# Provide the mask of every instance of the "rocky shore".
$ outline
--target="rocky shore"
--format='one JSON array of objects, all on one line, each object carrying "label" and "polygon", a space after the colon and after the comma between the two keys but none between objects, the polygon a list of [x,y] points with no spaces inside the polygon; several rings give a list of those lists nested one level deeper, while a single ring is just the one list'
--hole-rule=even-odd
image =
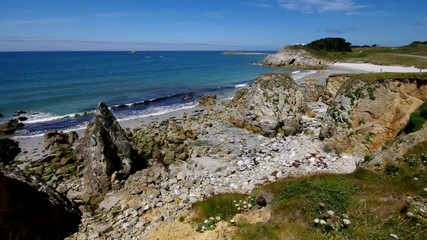
[{"label": "rocky shore", "polygon": [[[400,137],[409,120],[409,115],[427,101],[427,83],[425,74],[399,77],[391,76],[335,75],[328,78],[325,86],[318,86],[319,80],[308,80],[298,83],[286,74],[262,74],[249,88],[238,91],[232,101],[219,101],[213,96],[206,96],[200,100],[203,107],[178,113],[173,117],[130,126],[117,122],[113,115],[102,102],[98,106],[95,119],[83,133],[46,133],[44,140],[44,152],[35,159],[28,159],[30,149],[26,149],[19,155],[18,146],[13,140],[1,142],[2,153],[1,160],[1,168],[6,172],[23,171],[27,174],[40,176],[39,181],[76,206],[74,213],[81,219],[78,230],[66,239],[148,239],[149,234],[167,224],[171,224],[188,211],[193,204],[215,194],[235,192],[248,194],[258,186],[286,178],[319,173],[351,173],[368,155],[376,153],[378,164],[366,165],[372,169],[379,168],[391,159],[380,158],[378,153],[384,145]],[[409,136],[414,141],[425,141],[421,132],[418,137]],[[10,183],[0,178],[5,187]]]}]

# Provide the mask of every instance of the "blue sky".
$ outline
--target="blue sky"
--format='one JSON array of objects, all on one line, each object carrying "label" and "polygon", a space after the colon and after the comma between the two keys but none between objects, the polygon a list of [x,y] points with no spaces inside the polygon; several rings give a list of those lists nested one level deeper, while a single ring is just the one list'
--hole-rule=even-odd
[{"label": "blue sky", "polygon": [[138,0],[0,0],[0,51],[47,50],[232,50],[277,50],[286,44],[307,43],[323,37],[342,37],[355,44],[376,44],[390,46],[406,45],[415,40],[427,41],[427,0],[257,0],[156,0],[152,1]]}]

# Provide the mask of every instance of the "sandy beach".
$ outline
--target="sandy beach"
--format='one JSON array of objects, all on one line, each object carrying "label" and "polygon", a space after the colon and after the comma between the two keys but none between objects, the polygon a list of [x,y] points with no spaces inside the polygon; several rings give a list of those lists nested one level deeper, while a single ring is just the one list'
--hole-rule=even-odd
[{"label": "sandy beach", "polygon": [[[297,82],[303,82],[308,79],[315,79],[319,84],[324,85],[326,84],[326,79],[331,75],[337,74],[379,72],[407,72],[405,73],[414,72],[427,72],[427,69],[419,69],[414,67],[392,66],[386,66],[363,63],[335,63],[327,69],[312,71],[313,73],[297,79]],[[140,127],[149,123],[158,122],[173,118],[179,119],[186,115],[190,116],[199,114],[205,108],[197,104],[197,106],[178,110],[157,115],[151,115],[142,117],[119,121],[123,129],[129,128],[131,129]],[[16,140],[20,142],[21,152],[16,158],[20,161],[33,160],[33,161],[38,160],[46,156],[47,154],[44,149],[44,142],[43,135],[34,135],[36,136],[12,137]],[[84,128],[76,130],[81,138],[84,133]]]}]

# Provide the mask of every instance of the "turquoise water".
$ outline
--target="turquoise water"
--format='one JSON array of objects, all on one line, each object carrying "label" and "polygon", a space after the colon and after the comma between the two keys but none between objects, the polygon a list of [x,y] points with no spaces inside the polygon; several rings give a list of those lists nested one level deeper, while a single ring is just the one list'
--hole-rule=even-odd
[{"label": "turquoise water", "polygon": [[21,134],[33,134],[52,129],[66,129],[84,125],[91,120],[94,109],[99,101],[103,101],[111,107],[116,116],[120,119],[168,111],[183,107],[190,107],[194,105],[198,97],[207,93],[214,93],[222,97],[231,97],[237,87],[250,83],[261,73],[284,71],[252,64],[261,60],[266,56],[258,55],[225,55],[220,52],[141,52],[137,54],[130,54],[126,52],[4,52],[0,54],[0,111],[4,116],[0,121],[4,122],[13,117],[15,111],[25,111],[28,119],[25,123],[26,127]]}]

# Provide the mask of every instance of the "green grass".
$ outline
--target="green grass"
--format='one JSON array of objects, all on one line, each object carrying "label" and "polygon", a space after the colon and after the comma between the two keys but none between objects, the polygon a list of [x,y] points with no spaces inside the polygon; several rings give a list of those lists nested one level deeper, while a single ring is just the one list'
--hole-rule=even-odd
[{"label": "green grass", "polygon": [[249,196],[240,194],[220,194],[200,202],[198,202],[193,206],[193,210],[197,213],[195,218],[193,219],[195,222],[200,224],[211,217],[215,217],[219,216],[223,220],[227,221],[232,219],[238,212],[234,202],[232,201],[236,200],[236,201],[245,199]]},{"label": "green grass", "polygon": [[[423,44],[421,45],[411,45],[400,47],[380,47],[358,48],[352,48],[352,52],[337,52],[317,51],[309,49],[303,46],[290,46],[293,48],[302,48],[310,51],[313,55],[326,60],[344,62],[368,62],[377,64],[390,65],[394,65],[415,66],[421,68],[427,68],[427,59],[422,57],[427,57],[427,45]],[[414,56],[405,56],[407,55],[416,55]]]},{"label": "green grass", "polygon": [[[421,165],[416,169],[408,170],[409,166],[400,166],[394,170],[398,173],[390,176],[384,172],[376,173],[360,168],[351,174],[345,175],[324,174],[304,177],[296,179],[290,179],[266,185],[254,190],[254,193],[264,191],[272,193],[274,197],[271,206],[271,217],[268,222],[253,224],[237,224],[233,239],[390,239],[390,234],[395,234],[401,239],[427,239],[427,221],[418,217],[408,218],[407,213],[414,210],[405,205],[405,197],[410,196],[424,196],[427,183],[425,168]],[[229,220],[237,213],[233,207],[232,200],[246,198],[242,195],[230,194],[222,194],[208,199],[195,205],[197,219],[202,220],[211,216],[220,215]],[[345,213],[352,224],[336,229],[321,227],[313,222],[315,218],[326,219],[324,213],[329,210],[333,210],[338,217]],[[427,144],[423,143],[411,151],[423,151],[427,148]]]},{"label": "green grass", "polygon": [[424,124],[427,120],[427,102],[423,102],[425,103],[417,110],[410,115],[410,120],[406,128],[406,131],[409,133],[421,130],[422,129]]}]

